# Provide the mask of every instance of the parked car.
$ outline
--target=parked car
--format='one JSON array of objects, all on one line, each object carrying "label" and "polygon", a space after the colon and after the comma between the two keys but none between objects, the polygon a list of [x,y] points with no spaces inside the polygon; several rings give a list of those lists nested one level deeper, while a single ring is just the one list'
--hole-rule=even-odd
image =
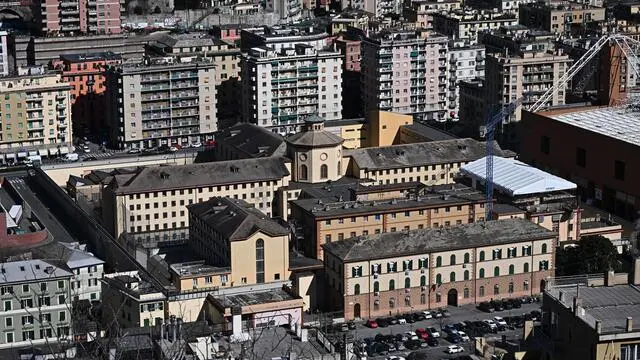
[{"label": "parked car", "polygon": [[409,340],[405,342],[405,344],[406,348],[410,350],[415,350],[420,349],[421,346],[421,342],[418,340]]},{"label": "parked car", "polygon": [[378,325],[376,321],[374,320],[369,320],[366,322],[366,326],[370,328],[378,328]]},{"label": "parked car", "polygon": [[542,319],[542,315],[540,311],[534,310],[530,312],[531,316],[533,321],[540,321]]},{"label": "parked car", "polygon": [[132,148],[128,150],[128,153],[131,154],[139,154],[143,151],[139,148]]},{"label": "parked car", "polygon": [[464,352],[464,348],[458,345],[451,345],[447,347],[446,351],[448,354],[452,354]]},{"label": "parked car", "polygon": [[394,336],[396,341],[404,342],[410,339],[408,337],[406,334],[398,334]]},{"label": "parked car", "polygon": [[394,317],[390,317],[386,318],[387,323],[390,325],[394,325],[398,324],[398,318]]},{"label": "parked car", "polygon": [[503,311],[504,309],[504,308],[501,301],[495,301],[495,300],[490,302],[491,305],[495,311]]},{"label": "parked car", "polygon": [[378,327],[384,328],[389,326],[389,324],[387,320],[383,318],[379,318],[375,320],[378,325]]},{"label": "parked car", "polygon": [[513,306],[510,300],[508,299],[506,299],[502,301],[502,305],[505,310],[509,310],[513,309]]},{"label": "parked car", "polygon": [[413,313],[412,316],[415,321],[421,321],[426,320],[426,318],[424,314],[420,313]]},{"label": "parked car", "polygon": [[498,316],[495,316],[494,319],[493,319],[496,324],[499,325],[507,326],[508,325],[506,321],[502,317]]},{"label": "parked car", "polygon": [[433,317],[432,313],[429,311],[423,311],[422,313],[425,317],[425,319],[432,319]]},{"label": "parked car", "polygon": [[455,333],[451,333],[447,338],[448,341],[453,344],[457,344],[462,342],[462,338],[456,334]]},{"label": "parked car", "polygon": [[406,350],[406,348],[403,342],[401,341],[399,341],[395,343],[395,348],[396,346],[397,351],[402,351]]},{"label": "parked car", "polygon": [[410,340],[419,340],[419,338],[416,333],[417,332],[409,331],[405,332],[405,333]]},{"label": "parked car", "polygon": [[466,333],[462,331],[458,331],[457,335],[461,338],[463,342],[467,342],[470,341],[470,337]]},{"label": "parked car", "polygon": [[407,322],[407,320],[403,317],[398,317],[397,322],[399,324],[406,324]]},{"label": "parked car", "polygon": [[419,328],[415,330],[415,332],[419,338],[425,340],[430,337],[426,330],[422,328]]},{"label": "parked car", "polygon": [[478,305],[478,309],[482,311],[490,313],[495,311],[494,309],[489,302],[482,302]]},{"label": "parked car", "polygon": [[441,308],[440,310],[439,308],[439,311],[442,315],[443,317],[447,318],[451,316],[450,312],[446,309]]},{"label": "parked car", "polygon": [[439,343],[437,339],[430,337],[426,340],[426,344],[428,344],[430,346],[434,347],[439,345]]},{"label": "parked car", "polygon": [[426,329],[429,334],[430,338],[431,337],[437,338],[441,336],[440,334],[435,327],[429,327]]},{"label": "parked car", "polygon": [[511,304],[514,309],[521,308],[522,304],[522,302],[518,299],[510,299]]},{"label": "parked car", "polygon": [[488,325],[490,329],[497,329],[497,325],[494,321],[490,319],[487,319],[483,321],[483,322]]}]

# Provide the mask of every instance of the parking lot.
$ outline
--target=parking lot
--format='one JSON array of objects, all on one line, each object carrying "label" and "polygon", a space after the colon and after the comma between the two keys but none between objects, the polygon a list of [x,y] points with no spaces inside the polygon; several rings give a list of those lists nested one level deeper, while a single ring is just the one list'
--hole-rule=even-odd
[{"label": "parking lot", "polygon": [[[416,351],[422,353],[421,359],[452,359],[473,353],[474,336],[479,334],[475,331],[466,331],[471,339],[456,344],[463,348],[464,352],[450,355],[446,353],[448,346],[452,345],[448,338],[448,333],[443,330],[449,326],[465,321],[476,322],[492,319],[496,316],[512,318],[540,310],[540,303],[525,303],[519,308],[489,313],[481,311],[474,306],[447,307],[450,316],[446,317],[428,319],[411,323],[396,324],[384,327],[372,328],[366,326],[366,320],[356,322],[355,327],[346,333],[348,339],[356,343],[376,343],[385,336],[389,339],[389,335],[395,336],[409,332],[414,332],[419,329],[435,328],[441,336],[437,338],[438,345],[428,346],[424,340],[421,349],[410,349],[392,350],[399,343],[394,341],[394,345],[387,354],[368,354],[370,359],[384,359],[390,356],[396,356],[407,357],[411,352]],[[493,340],[499,340],[504,335],[509,339],[515,339],[522,336],[522,328],[508,326],[504,331],[488,332],[484,337]],[[346,334],[337,330],[329,335],[337,339],[342,339]],[[406,341],[399,341],[404,345]],[[365,348],[371,349],[371,345]]]}]

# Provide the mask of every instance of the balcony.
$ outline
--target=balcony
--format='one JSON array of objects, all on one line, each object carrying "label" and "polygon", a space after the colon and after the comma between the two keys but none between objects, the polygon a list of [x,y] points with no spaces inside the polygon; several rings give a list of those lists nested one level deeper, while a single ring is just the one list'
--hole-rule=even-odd
[{"label": "balcony", "polygon": [[75,2],[63,1],[64,2],[60,2],[60,7],[63,8],[67,8],[72,7],[77,8],[78,4],[79,3]]},{"label": "balcony", "polygon": [[158,82],[165,82],[169,80],[169,76],[145,76],[140,78],[142,79],[140,80],[141,84],[151,83]]},{"label": "balcony", "polygon": [[43,99],[42,94],[29,94],[26,99],[28,102],[33,101],[42,101]]},{"label": "balcony", "polygon": [[75,23],[79,23],[80,19],[75,17],[62,17],[64,18],[60,19],[60,23],[64,24]]},{"label": "balcony", "polygon": [[170,99],[168,93],[162,93],[162,94],[151,96],[143,96],[141,100],[141,102],[152,102],[165,101]]},{"label": "balcony", "polygon": [[198,82],[187,81],[183,81],[185,82],[172,83],[172,88],[182,89],[189,88],[198,88]]},{"label": "balcony", "polygon": [[181,108],[198,107],[199,105],[200,104],[196,101],[182,101],[178,102],[175,102],[171,104],[171,107],[175,109]]},{"label": "balcony", "polygon": [[171,79],[173,80],[184,79],[189,79],[198,78],[198,74],[199,73],[190,71],[191,72],[186,72],[174,73],[171,75]]},{"label": "balcony", "polygon": [[63,15],[79,15],[79,10],[77,9],[70,9],[68,10],[62,10],[61,13]]},{"label": "balcony", "polygon": [[169,90],[169,86],[167,85],[150,85],[148,86],[142,86],[141,88],[141,92],[151,92],[156,91]]},{"label": "balcony", "polygon": [[63,110],[67,108],[66,104],[62,103],[56,103],[56,109],[59,110]]}]

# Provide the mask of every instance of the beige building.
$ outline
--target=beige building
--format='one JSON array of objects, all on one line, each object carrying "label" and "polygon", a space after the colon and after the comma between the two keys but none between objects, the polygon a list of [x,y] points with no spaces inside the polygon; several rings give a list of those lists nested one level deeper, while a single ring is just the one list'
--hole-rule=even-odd
[{"label": "beige building", "polygon": [[141,278],[137,272],[125,272],[105,274],[102,280],[102,301],[103,305],[102,318],[103,324],[107,324],[110,331],[115,331],[119,328],[142,327],[154,326],[160,318],[160,320],[165,319],[165,310],[166,296],[159,290],[150,283]]},{"label": "beige building", "polygon": [[445,227],[483,221],[485,216],[485,196],[480,192],[459,184],[437,186],[422,189],[419,182],[385,185],[355,186],[350,189],[351,196],[347,198],[340,195],[343,201],[326,199],[319,201],[317,199],[303,198],[290,202],[291,217],[300,229],[303,236],[298,247],[309,257],[323,259],[322,245],[358,236],[420,229]]},{"label": "beige building", "polygon": [[[437,141],[400,145],[351,150],[345,152],[345,156],[348,160],[348,167],[347,174],[359,179],[371,179],[381,185],[416,181],[428,185],[451,184],[460,167],[484,156],[486,151],[484,143],[471,139],[454,139],[450,140]],[[494,148],[494,155],[504,157],[514,157],[513,152],[502,150],[496,142]]]},{"label": "beige building", "polygon": [[584,3],[572,2],[554,2],[546,3],[537,3],[521,4],[519,8],[519,17],[520,24],[525,25],[531,28],[538,28],[555,33],[560,34],[571,33],[572,30],[581,31],[594,23],[602,23],[606,20],[605,15],[606,9],[603,7],[596,7]]},{"label": "beige building", "polygon": [[325,263],[325,273],[336,309],[343,309],[346,319],[368,318],[435,308],[448,305],[457,306],[495,299],[512,298],[539,293],[544,290],[545,278],[554,275],[556,234],[524,219],[509,219],[461,225],[447,228],[429,229],[362,236],[324,245]]},{"label": "beige building", "polygon": [[131,234],[141,234],[156,231],[174,230],[186,237],[189,221],[186,206],[205,201],[217,196],[228,197],[247,201],[270,217],[273,212],[273,199],[279,189],[290,184],[290,160],[280,157],[247,159],[176,166],[148,167],[142,168],[132,174],[116,175],[108,186],[104,188],[102,197],[103,211],[103,221],[107,229],[117,238],[124,232]]},{"label": "beige building", "polygon": [[28,74],[18,77],[8,77],[0,79],[0,116],[1,120],[0,131],[0,148],[5,155],[7,161],[15,161],[17,156],[23,159],[30,155],[55,156],[69,152],[72,140],[70,97],[71,85],[62,81],[60,75],[52,73],[45,73],[32,75]]},{"label": "beige building", "polygon": [[457,9],[447,13],[443,12],[433,14],[433,29],[438,32],[458,40],[466,40],[468,45],[477,45],[480,39],[477,37],[484,31],[496,30],[503,26],[510,26],[519,24],[516,14],[479,10]]}]

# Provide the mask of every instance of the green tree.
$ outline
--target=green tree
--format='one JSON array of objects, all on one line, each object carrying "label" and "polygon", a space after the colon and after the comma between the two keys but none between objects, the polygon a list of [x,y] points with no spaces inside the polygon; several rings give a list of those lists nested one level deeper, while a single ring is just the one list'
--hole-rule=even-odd
[{"label": "green tree", "polygon": [[602,273],[611,269],[618,271],[620,267],[617,250],[610,240],[600,235],[583,237],[576,246],[558,250],[556,255],[557,275],[562,276],[595,273]]}]

